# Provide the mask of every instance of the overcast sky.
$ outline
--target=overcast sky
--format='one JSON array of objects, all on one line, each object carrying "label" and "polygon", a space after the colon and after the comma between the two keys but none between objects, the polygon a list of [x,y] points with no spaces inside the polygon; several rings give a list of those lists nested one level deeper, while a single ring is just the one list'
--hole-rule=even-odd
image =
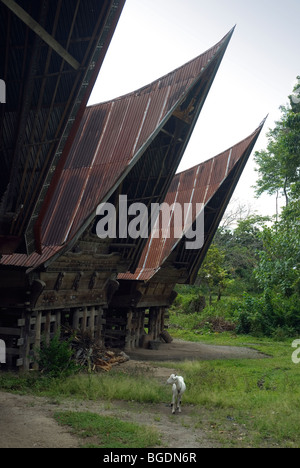
[{"label": "overcast sky", "polygon": [[[215,44],[236,24],[235,31],[180,166],[179,171],[187,169],[216,155],[245,138],[256,129],[265,116],[269,114],[264,131],[258,141],[255,150],[265,149],[267,143],[266,132],[280,116],[279,106],[287,103],[300,70],[300,0],[127,0],[112,41],[89,102],[93,104],[112,99],[142,87],[199,55]],[[234,197],[258,210],[262,214],[273,214],[275,210],[275,198],[264,197],[257,201],[251,188],[257,177],[252,156],[237,188]]]}]

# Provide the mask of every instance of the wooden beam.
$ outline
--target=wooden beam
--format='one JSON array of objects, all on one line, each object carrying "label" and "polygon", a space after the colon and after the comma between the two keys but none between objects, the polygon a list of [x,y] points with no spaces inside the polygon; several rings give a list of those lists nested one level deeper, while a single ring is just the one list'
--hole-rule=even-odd
[{"label": "wooden beam", "polygon": [[81,64],[66,50],[37,22],[22,8],[13,0],[0,0],[20,19],[31,29],[47,44],[54,50],[68,63],[76,70],[78,70]]}]

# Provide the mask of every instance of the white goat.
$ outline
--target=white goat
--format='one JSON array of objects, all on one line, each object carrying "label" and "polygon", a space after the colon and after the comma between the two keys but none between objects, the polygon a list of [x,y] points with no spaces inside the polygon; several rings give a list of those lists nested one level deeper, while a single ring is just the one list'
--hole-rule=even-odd
[{"label": "white goat", "polygon": [[[182,396],[186,389],[186,386],[184,380],[182,376],[178,376],[174,374],[171,374],[171,375],[167,381],[167,384],[172,384],[172,390],[173,394],[172,401],[172,412],[174,415],[177,408],[180,413],[181,411],[181,400]],[[176,409],[175,407],[176,404]]]}]

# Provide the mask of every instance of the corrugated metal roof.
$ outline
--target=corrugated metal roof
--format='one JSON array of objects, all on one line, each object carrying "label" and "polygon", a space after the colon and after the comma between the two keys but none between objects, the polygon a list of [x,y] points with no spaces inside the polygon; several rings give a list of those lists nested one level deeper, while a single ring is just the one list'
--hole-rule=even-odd
[{"label": "corrugated metal roof", "polygon": [[34,253],[28,256],[23,254],[3,255],[0,262],[1,266],[20,267],[18,268],[30,269],[34,268],[34,267],[45,263],[50,258],[54,255],[59,252],[60,248],[59,246],[51,246],[47,247],[44,247],[42,255],[38,254],[39,253]]},{"label": "corrugated metal roof", "polygon": [[211,61],[216,58],[222,46],[229,39],[228,34],[222,41],[195,59],[149,85],[117,99],[90,107],[86,111],[61,175],[60,180],[50,204],[42,226],[42,243],[46,245],[55,245],[62,244],[74,236],[85,220],[98,206],[118,183],[127,169],[133,166],[154,135],[163,124],[166,118],[185,96],[188,91],[204,72]]},{"label": "corrugated metal roof", "polygon": [[[125,177],[133,168],[175,110],[181,109],[180,119],[186,119],[186,123],[193,126],[198,115],[190,117],[191,108],[187,99],[199,94],[199,113],[233,32],[233,29],[220,42],[203,54],[167,75],[134,92],[108,102],[92,106],[86,109],[79,128],[63,167],[59,169],[59,176],[49,193],[47,210],[41,222],[42,257],[45,262],[44,252],[45,246],[55,246],[55,253],[58,246],[62,246],[76,235],[95,214],[98,204],[107,200]],[[23,258],[23,265],[36,267],[43,262],[37,263],[34,255],[32,261],[28,258]],[[5,257],[4,261],[8,264],[10,260]]]},{"label": "corrugated metal roof", "polygon": [[[244,140],[215,157],[175,176],[165,199],[165,202],[170,206],[174,203],[178,203],[183,207],[185,202],[193,204],[193,214],[195,217],[196,209],[196,203],[203,204],[206,208],[210,201],[222,185],[241,161],[245,158],[244,164],[249,157],[255,142],[263,126],[264,121],[256,131]],[[160,218],[156,225],[156,229],[153,237],[149,239],[141,257],[138,268],[134,274],[128,273],[119,275],[119,280],[131,280],[148,281],[159,271],[176,247],[184,239],[184,235],[181,239],[174,238],[174,215],[171,219],[170,235],[164,237],[161,227],[162,214],[160,212]],[[185,258],[181,265],[194,261],[197,253],[193,252],[193,256]],[[215,216],[218,217],[218,211],[216,210]],[[236,185],[237,181],[235,178],[234,182]],[[222,206],[223,211],[226,206]]]}]

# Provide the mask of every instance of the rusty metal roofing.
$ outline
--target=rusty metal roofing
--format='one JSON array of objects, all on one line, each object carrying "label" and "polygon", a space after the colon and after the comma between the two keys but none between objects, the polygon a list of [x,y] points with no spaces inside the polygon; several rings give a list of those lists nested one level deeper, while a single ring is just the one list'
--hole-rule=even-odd
[{"label": "rusty metal roofing", "polygon": [[60,248],[59,246],[50,246],[48,247],[44,247],[43,250],[42,255],[38,254],[39,253],[34,253],[28,256],[23,254],[19,254],[5,255],[1,258],[0,265],[3,266],[15,267],[27,269],[30,269],[36,266],[43,264],[50,258],[59,252]]},{"label": "rusty metal roofing", "polygon": [[95,211],[99,203],[105,201],[117,185],[126,174],[136,163],[169,116],[205,72],[211,62],[217,61],[218,56],[223,56],[224,52],[232,33],[232,31],[216,45],[200,56],[162,78],[134,92],[114,100],[87,108],[69,154],[41,227],[42,244],[53,245],[62,244],[74,236],[88,216]]},{"label": "rusty metal roofing", "polygon": [[[135,173],[135,169],[159,134],[171,131],[169,127],[171,117],[185,126],[185,135],[178,145],[176,134],[167,136],[174,142],[173,153],[167,157],[175,159],[170,164],[170,183],[166,178],[164,197],[178,165],[233,32],[233,29],[220,42],[203,54],[160,79],[134,92],[108,102],[92,106],[86,109],[70,151],[63,165],[55,175],[53,184],[48,192],[44,209],[37,224],[37,233],[41,240],[41,250],[43,261],[37,263],[35,257],[23,258],[19,257],[18,264],[25,267],[36,267],[45,261],[44,250],[48,247],[62,247],[85,229],[95,216],[97,207],[102,202],[107,201],[116,189],[130,175]],[[156,161],[154,175],[158,182],[162,171],[160,165]],[[3,256],[2,264],[9,264],[13,260]],[[149,153],[147,157],[147,164],[154,160]],[[154,150],[160,151],[159,147]]]},{"label": "rusty metal roofing", "polygon": [[38,2],[31,0],[0,0],[0,48],[1,52],[0,77],[6,83],[6,104],[1,104],[0,115],[0,252],[5,253],[6,251],[30,253],[35,250],[33,227],[51,180],[53,172],[75,134],[125,2],[125,0],[45,0]]},{"label": "rusty metal roofing", "polygon": [[[184,267],[188,270],[203,251],[207,251],[208,245],[211,241],[240,176],[263,126],[264,122],[249,137],[215,157],[175,176],[165,199],[166,203],[171,207],[175,202],[182,206],[186,203],[192,203],[194,217],[196,212],[195,208],[197,203],[203,204],[205,216],[205,243],[202,249],[198,251],[185,251],[184,244],[185,239],[184,234],[181,239],[174,238],[174,218],[172,214],[170,233],[164,237],[161,224],[161,212],[159,223],[157,222],[154,234],[148,241],[141,258],[135,274],[128,273],[119,275],[119,280],[130,280],[149,281],[161,269],[172,254],[170,262],[174,268]],[[212,209],[212,201],[222,186],[224,191],[219,193],[219,198]]]}]

